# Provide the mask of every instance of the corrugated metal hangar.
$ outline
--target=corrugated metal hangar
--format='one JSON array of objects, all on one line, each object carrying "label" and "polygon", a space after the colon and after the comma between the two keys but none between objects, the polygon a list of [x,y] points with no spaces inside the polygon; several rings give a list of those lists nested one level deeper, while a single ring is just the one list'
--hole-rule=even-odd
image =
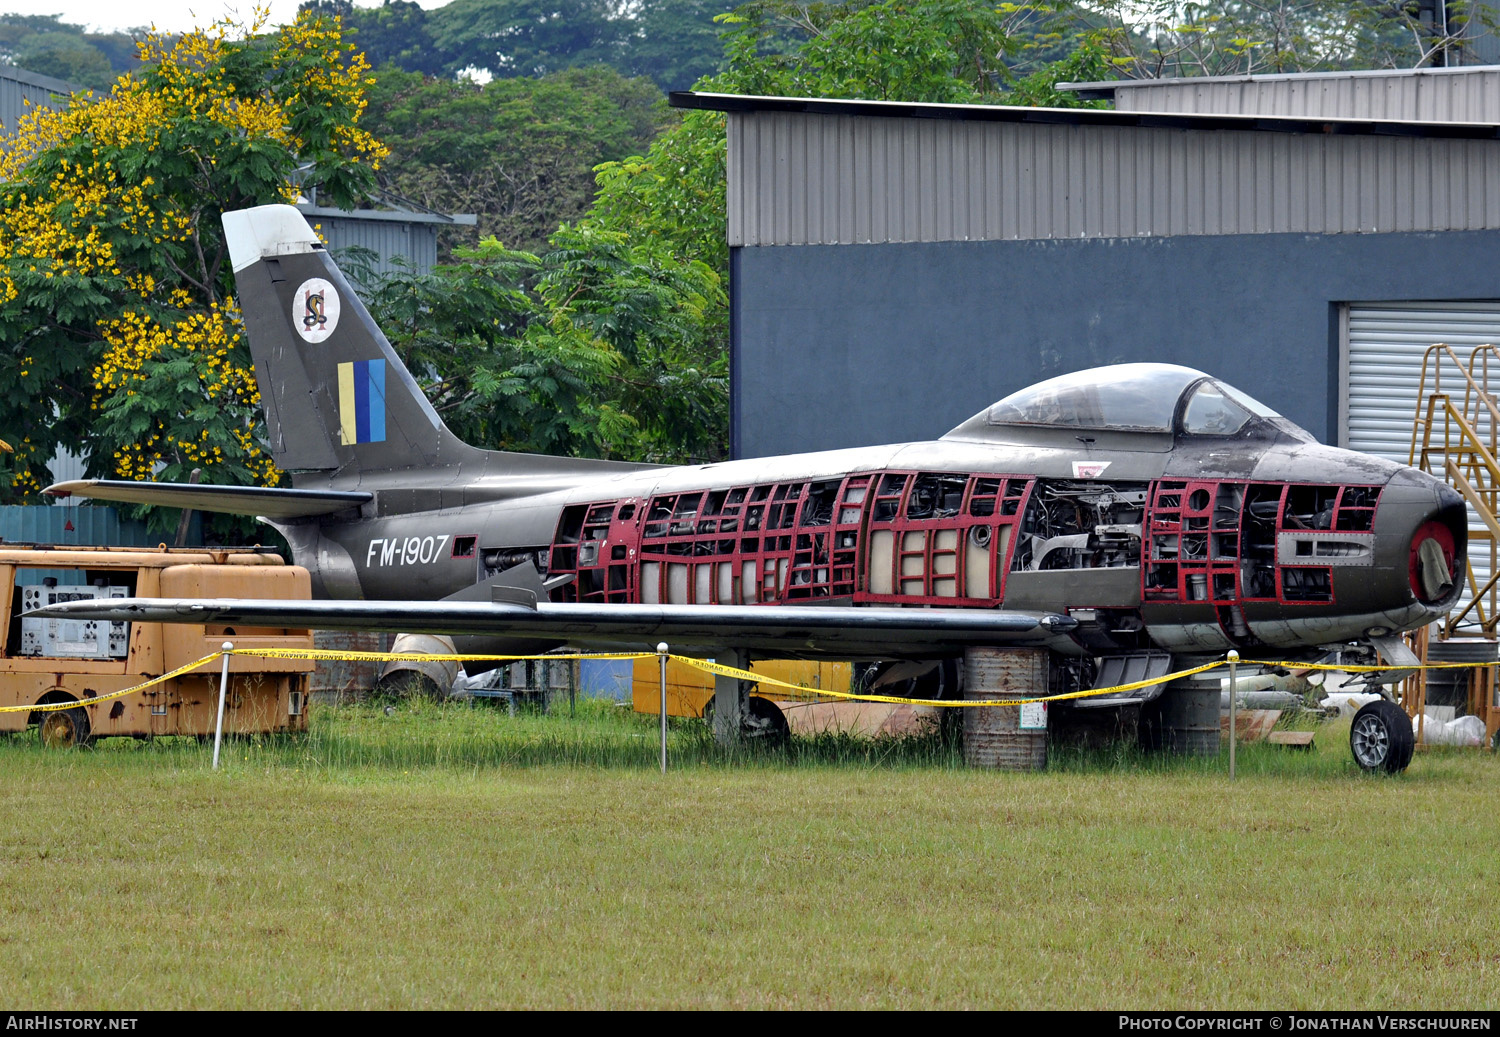
[{"label": "corrugated metal hangar", "polygon": [[1166,360],[1208,370],[1272,404],[1324,440],[1406,460],[1422,352],[1431,341],[1470,344],[1500,339],[1500,67],[1081,84],[1083,96],[1114,97],[1116,110],[1046,109],[674,94],[673,105],[728,112],[728,202],[733,350],[732,447],[737,456],[930,438],[1019,387],[1068,370],[1127,361]]}]

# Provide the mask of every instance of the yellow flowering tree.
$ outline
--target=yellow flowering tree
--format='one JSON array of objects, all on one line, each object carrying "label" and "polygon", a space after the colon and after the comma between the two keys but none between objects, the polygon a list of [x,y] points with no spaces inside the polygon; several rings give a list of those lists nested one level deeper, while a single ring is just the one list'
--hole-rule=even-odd
[{"label": "yellow flowering tree", "polygon": [[280,477],[263,451],[258,392],[234,301],[232,273],[220,226],[221,211],[288,200],[313,187],[333,205],[353,205],[370,187],[384,147],[360,127],[368,70],[362,57],[342,41],[337,22],[308,15],[269,35],[223,23],[214,29],[142,43],[143,67],[117,80],[108,94],[76,96],[60,111],[34,110],[24,118],[0,155],[0,388],[0,437],[15,448],[0,455],[0,503],[28,503],[51,476],[46,466],[59,443],[87,454],[94,476],[172,481],[202,467],[204,483],[273,484]]}]

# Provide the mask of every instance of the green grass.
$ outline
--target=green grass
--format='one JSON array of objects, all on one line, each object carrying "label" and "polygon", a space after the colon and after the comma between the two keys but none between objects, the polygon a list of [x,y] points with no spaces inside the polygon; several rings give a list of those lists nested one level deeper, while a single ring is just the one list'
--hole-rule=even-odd
[{"label": "green grass", "polygon": [[1500,765],[1488,752],[1421,752],[1405,776],[1364,776],[1348,761],[1347,725],[1322,728],[1310,754],[1244,746],[1237,783],[1226,781],[1225,757],[1187,760],[1122,751],[1058,752],[1045,774],[970,771],[936,741],[865,743],[835,737],[794,743],[789,752],[721,753],[693,722],[672,726],[672,773],[658,775],[655,721],[588,702],[574,718],[427,705],[322,710],[306,739],[229,743],[222,772],[209,771],[210,749],[188,741],[106,742],[93,751],[45,753],[30,736],[0,742],[0,944],[9,1006],[28,1008],[842,1007],[1317,1008],[1496,1008],[1500,957],[1490,922],[1500,870],[1500,824],[1491,805]]}]

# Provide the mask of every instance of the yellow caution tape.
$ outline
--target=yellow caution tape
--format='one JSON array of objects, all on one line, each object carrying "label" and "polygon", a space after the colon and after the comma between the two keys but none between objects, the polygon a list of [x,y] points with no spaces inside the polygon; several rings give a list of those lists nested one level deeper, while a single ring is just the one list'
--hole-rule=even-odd
[{"label": "yellow caution tape", "polygon": [[[1195,675],[1223,665],[1218,662],[1126,684],[1046,696],[998,700],[942,700],[839,692],[823,689],[812,689],[758,673],[694,657],[669,654],[668,658],[704,672],[789,690],[801,696],[852,701],[938,706],[946,708],[963,708],[987,706],[1007,706],[1105,696],[1136,690]],[[532,660],[632,660],[661,658],[657,653],[553,653],[537,655],[503,655],[369,652],[322,649],[271,648],[232,649],[231,654],[264,657],[337,660],[342,661],[476,661],[509,662]]]},{"label": "yellow caution tape", "polygon": [[993,706],[1010,706],[1104,696],[1131,691],[1188,677],[1219,667],[1223,664],[1216,662],[1139,681],[1105,688],[1094,688],[1055,695],[997,700],[938,700],[837,692],[821,689],[810,689],[746,670],[704,660],[674,655],[670,657],[702,671],[762,684],[769,684],[820,697],[829,697],[841,700],[921,705],[949,708],[963,708]]},{"label": "yellow caution tape", "polygon": [[[54,712],[113,700],[153,687],[222,658],[224,654],[269,658],[351,661],[389,661],[514,662],[532,660],[578,661],[659,659],[661,655],[651,652],[556,653],[524,655],[403,653],[262,647],[233,649],[227,653],[219,651],[128,689],[86,699],[43,704],[0,707],[0,712]],[[920,705],[947,708],[1010,706],[1116,695],[1177,680],[1228,666],[1227,659],[1134,682],[1103,688],[1093,688],[1053,695],[995,700],[943,700],[842,692],[809,688],[751,671],[694,657],[669,654],[668,658],[710,674],[786,689],[803,697],[849,701]],[[1420,664],[1346,665],[1267,660],[1240,660],[1238,665],[1357,673],[1405,670],[1467,669],[1500,665],[1500,660],[1485,662],[1451,662]]]},{"label": "yellow caution tape", "polygon": [[17,712],[58,712],[81,706],[92,705],[126,696],[183,675],[202,665],[213,662],[222,657],[222,651],[210,655],[140,684],[123,690],[82,700],[72,700],[43,704],[0,707],[0,713]]}]

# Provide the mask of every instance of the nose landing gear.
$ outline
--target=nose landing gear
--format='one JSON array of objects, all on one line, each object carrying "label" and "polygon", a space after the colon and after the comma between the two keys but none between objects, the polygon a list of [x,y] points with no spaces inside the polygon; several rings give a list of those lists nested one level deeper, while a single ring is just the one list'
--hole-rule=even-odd
[{"label": "nose landing gear", "polygon": [[1363,770],[1398,773],[1406,769],[1412,759],[1415,742],[1410,719],[1400,707],[1388,701],[1380,700],[1365,705],[1356,714],[1350,731],[1350,747],[1355,760]]}]

